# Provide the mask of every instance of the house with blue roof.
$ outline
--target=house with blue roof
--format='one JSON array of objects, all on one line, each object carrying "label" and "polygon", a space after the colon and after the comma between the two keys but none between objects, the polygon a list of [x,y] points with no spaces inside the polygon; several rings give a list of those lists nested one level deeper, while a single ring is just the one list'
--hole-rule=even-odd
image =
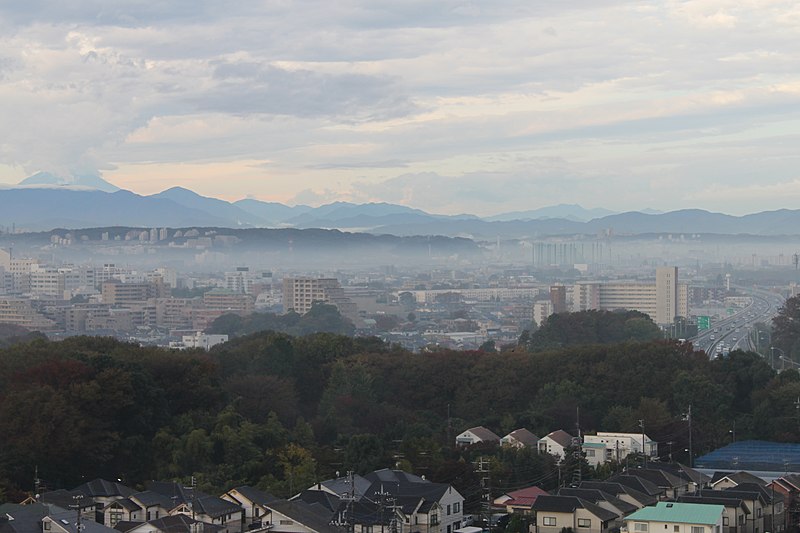
[{"label": "house with blue roof", "polygon": [[626,517],[622,531],[628,533],[722,533],[725,506],[717,504],[705,504],[670,502],[659,502],[654,506],[644,507]]}]

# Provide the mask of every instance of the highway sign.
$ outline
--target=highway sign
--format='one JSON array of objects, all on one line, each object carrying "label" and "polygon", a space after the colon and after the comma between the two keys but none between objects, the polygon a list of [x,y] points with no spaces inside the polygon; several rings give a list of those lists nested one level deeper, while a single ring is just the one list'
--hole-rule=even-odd
[{"label": "highway sign", "polygon": [[710,328],[710,317],[708,316],[698,316],[697,318],[697,322],[698,330],[706,330]]}]

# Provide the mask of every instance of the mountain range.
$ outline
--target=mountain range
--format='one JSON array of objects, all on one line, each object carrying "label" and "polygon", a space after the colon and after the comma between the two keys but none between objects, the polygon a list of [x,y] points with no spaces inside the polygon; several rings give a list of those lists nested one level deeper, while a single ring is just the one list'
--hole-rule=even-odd
[{"label": "mountain range", "polygon": [[[735,216],[695,209],[688,209],[662,213],[653,211],[617,213],[603,209],[585,209],[577,205],[567,204],[481,217],[473,215],[439,215],[397,204],[336,202],[318,207],[304,205],[292,206],[250,199],[231,202],[203,196],[185,188],[174,187],[154,195],[144,196],[118,189],[98,176],[66,180],[42,172],[23,181],[19,186],[0,189],[0,227],[44,231],[55,228],[80,228],[119,225],[143,227],[171,227],[210,226],[240,228],[272,227],[277,228],[317,228],[399,235],[436,235],[470,237],[475,239],[516,238],[537,238],[551,235],[594,234],[611,231],[616,234],[669,233],[702,233],[767,235],[800,234],[800,210],[785,209]],[[96,178],[106,190],[91,187]]]}]

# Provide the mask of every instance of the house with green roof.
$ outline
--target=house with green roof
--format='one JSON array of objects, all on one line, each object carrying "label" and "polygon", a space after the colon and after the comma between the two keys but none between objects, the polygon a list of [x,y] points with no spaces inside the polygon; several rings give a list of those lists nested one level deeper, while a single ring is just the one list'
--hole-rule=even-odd
[{"label": "house with green roof", "polygon": [[645,507],[633,513],[625,518],[625,525],[621,530],[629,533],[721,533],[725,509],[724,505],[712,504],[684,503],[672,502],[658,502],[655,506]]}]

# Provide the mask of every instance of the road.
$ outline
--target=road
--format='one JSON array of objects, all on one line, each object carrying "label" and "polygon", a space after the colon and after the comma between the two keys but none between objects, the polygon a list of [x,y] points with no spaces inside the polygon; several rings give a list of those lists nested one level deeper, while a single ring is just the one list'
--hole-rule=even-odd
[{"label": "road", "polygon": [[719,319],[711,324],[710,329],[702,331],[695,337],[689,339],[697,349],[702,350],[713,357],[736,349],[749,350],[757,350],[751,338],[751,333],[755,324],[760,322],[769,325],[772,319],[777,313],[785,300],[782,296],[760,288],[736,286],[736,289],[742,294],[749,295],[753,299],[748,306],[739,309],[732,315]]}]

